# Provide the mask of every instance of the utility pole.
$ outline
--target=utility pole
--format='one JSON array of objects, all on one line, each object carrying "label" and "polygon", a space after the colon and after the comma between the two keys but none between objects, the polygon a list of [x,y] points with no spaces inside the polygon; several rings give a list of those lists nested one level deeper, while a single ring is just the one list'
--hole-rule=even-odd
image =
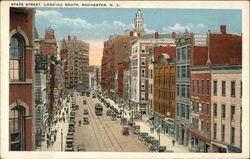
[{"label": "utility pole", "polygon": [[63,129],[61,129],[61,151],[63,151]]}]

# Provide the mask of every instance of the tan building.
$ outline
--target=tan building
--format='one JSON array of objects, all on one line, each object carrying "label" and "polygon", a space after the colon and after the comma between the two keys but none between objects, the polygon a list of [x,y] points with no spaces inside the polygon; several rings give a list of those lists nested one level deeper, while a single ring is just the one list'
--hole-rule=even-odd
[{"label": "tan building", "polygon": [[65,77],[65,83],[67,88],[81,89],[84,87],[88,87],[89,83],[89,78],[88,74],[89,70],[89,44],[83,41],[79,40],[76,39],[78,38],[71,36],[69,36],[67,42],[66,40],[66,44],[68,52],[67,67]]},{"label": "tan building", "polygon": [[242,127],[241,123],[242,117],[242,104],[241,100],[242,94],[242,82],[241,65],[224,65],[222,66],[214,66],[212,70],[211,78],[212,84],[212,93],[211,102],[212,106],[211,110],[212,114],[211,121],[211,138],[212,152],[241,152],[242,146]]},{"label": "tan building", "polygon": [[[158,58],[158,59],[154,64],[154,84],[153,82],[154,90],[154,96],[153,100],[154,106],[154,117],[155,123],[153,124],[160,126],[163,132],[171,136],[174,136],[174,130],[175,108],[175,80],[176,74],[175,59],[172,57],[171,59],[171,54],[161,54]],[[176,54],[172,54],[173,56]]]}]

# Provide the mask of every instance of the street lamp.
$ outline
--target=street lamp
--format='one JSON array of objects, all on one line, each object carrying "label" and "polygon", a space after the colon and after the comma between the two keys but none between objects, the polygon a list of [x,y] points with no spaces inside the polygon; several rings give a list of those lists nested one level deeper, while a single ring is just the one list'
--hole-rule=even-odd
[{"label": "street lamp", "polygon": [[157,130],[159,137],[159,147],[160,145],[160,133],[161,125],[161,121],[159,127],[158,125],[158,130]]},{"label": "street lamp", "polygon": [[63,129],[61,129],[61,151],[63,151]]}]

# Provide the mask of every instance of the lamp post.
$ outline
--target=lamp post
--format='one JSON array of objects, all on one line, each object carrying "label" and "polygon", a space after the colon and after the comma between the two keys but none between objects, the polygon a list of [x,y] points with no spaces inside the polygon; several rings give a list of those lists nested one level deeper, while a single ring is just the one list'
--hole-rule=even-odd
[{"label": "lamp post", "polygon": [[61,129],[61,151],[63,151],[63,129]]},{"label": "lamp post", "polygon": [[161,125],[161,121],[159,127],[158,125],[158,129],[159,141],[159,147],[160,145],[160,133]]}]

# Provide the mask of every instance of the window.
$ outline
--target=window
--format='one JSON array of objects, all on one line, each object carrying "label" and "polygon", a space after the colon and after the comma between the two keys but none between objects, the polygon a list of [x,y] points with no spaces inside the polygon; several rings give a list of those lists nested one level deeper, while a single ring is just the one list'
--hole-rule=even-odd
[{"label": "window", "polygon": [[177,51],[177,59],[180,60],[181,59],[180,56],[180,48],[178,48]]},{"label": "window", "polygon": [[181,77],[180,76],[180,66],[177,66],[177,78]]},{"label": "window", "polygon": [[141,80],[141,90],[145,90],[145,80]]},{"label": "window", "polygon": [[187,59],[190,59],[191,51],[191,47],[189,45],[187,48]]},{"label": "window", "polygon": [[190,66],[189,65],[187,66],[186,77],[189,78],[190,76]]},{"label": "window", "polygon": [[208,102],[206,105],[206,115],[208,116],[210,112],[210,106]]},{"label": "window", "polygon": [[192,107],[192,111],[195,111],[195,102],[193,100],[191,103]]},{"label": "window", "polygon": [[207,80],[207,86],[206,84],[207,88],[206,86],[207,89],[206,91],[208,96],[210,93],[210,80]]},{"label": "window", "polygon": [[145,51],[145,45],[142,45],[141,48],[141,52],[144,53]]},{"label": "window", "polygon": [[24,46],[23,41],[20,35],[19,34],[15,34],[11,39],[10,44],[10,50],[9,48],[10,53],[9,68],[10,66],[9,74],[9,78],[12,80],[23,80],[23,62]]},{"label": "window", "polygon": [[189,119],[190,118],[189,111],[189,106],[187,104],[186,109],[186,118]]},{"label": "window", "polygon": [[201,120],[201,131],[203,131],[204,125],[204,121]]},{"label": "window", "polygon": [[215,81],[217,80],[213,81],[213,95],[216,96],[217,96],[217,81]]},{"label": "window", "polygon": [[225,140],[225,125],[222,125],[221,134],[222,134],[221,139],[222,142],[226,141]]},{"label": "window", "polygon": [[235,81],[231,81],[231,97],[235,97]]},{"label": "window", "polygon": [[230,140],[230,144],[233,145],[235,144],[235,128],[233,127],[231,127]]},{"label": "window", "polygon": [[187,48],[185,47],[183,47],[182,50],[182,60],[185,60],[186,58],[186,52]]},{"label": "window", "polygon": [[235,106],[233,104],[231,107],[231,120],[235,120]]},{"label": "window", "polygon": [[199,102],[197,102],[196,107],[196,112],[199,113],[199,109],[200,105]]},{"label": "window", "polygon": [[179,106],[180,107],[178,102],[177,105],[177,116],[179,116],[179,108],[180,110]]},{"label": "window", "polygon": [[145,69],[141,69],[141,77],[144,78],[145,78]]},{"label": "window", "polygon": [[204,111],[204,103],[202,101],[201,106],[201,112],[203,115]]},{"label": "window", "polygon": [[226,105],[222,104],[221,106],[222,112],[222,118],[225,119],[226,115]]},{"label": "window", "polygon": [[146,58],[144,57],[142,58],[141,59],[141,66],[145,66],[146,64]]},{"label": "window", "polygon": [[181,85],[181,96],[184,97],[185,97],[185,85]]},{"label": "window", "polygon": [[13,151],[19,151],[24,150],[24,122],[25,110],[24,108],[20,106],[16,106],[15,108],[10,111],[9,118],[9,123],[10,141],[10,150]]},{"label": "window", "polygon": [[226,81],[222,81],[222,96],[226,96]]},{"label": "window", "polygon": [[186,69],[185,71],[185,66],[181,66],[181,77],[184,78],[185,78],[185,77],[186,71],[185,73]]},{"label": "window", "polygon": [[209,122],[206,122],[206,133],[209,134]]},{"label": "window", "polygon": [[202,80],[202,94],[204,94],[204,80]]},{"label": "window", "polygon": [[196,92],[195,91],[195,82],[196,81],[192,80],[192,93]]},{"label": "window", "polygon": [[190,86],[188,84],[187,89],[187,98],[191,97],[190,96]]},{"label": "window", "polygon": [[150,85],[150,93],[154,92],[153,91],[153,87],[151,83]]},{"label": "window", "polygon": [[141,101],[145,101],[145,92],[141,92]]},{"label": "window", "polygon": [[217,135],[216,137],[217,133],[217,125],[218,124],[214,123],[214,129],[213,134],[213,138],[216,139]]},{"label": "window", "polygon": [[181,117],[185,118],[185,105],[183,104],[181,104]]},{"label": "window", "polygon": [[179,94],[180,92],[179,91],[180,87],[179,89],[179,84],[177,84],[177,88],[176,93],[177,91],[177,96],[181,95]]},{"label": "window", "polygon": [[153,78],[153,70],[152,69],[150,70],[151,78]]},{"label": "window", "polygon": [[196,87],[197,91],[196,89],[198,95],[199,93],[199,80],[196,80]]}]

